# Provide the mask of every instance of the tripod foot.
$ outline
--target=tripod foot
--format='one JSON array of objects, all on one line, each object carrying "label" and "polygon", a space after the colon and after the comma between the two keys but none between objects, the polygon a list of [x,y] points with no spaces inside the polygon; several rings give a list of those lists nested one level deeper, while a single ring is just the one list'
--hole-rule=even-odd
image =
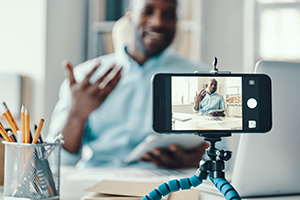
[{"label": "tripod foot", "polygon": [[222,178],[212,178],[210,177],[211,182],[215,185],[217,189],[221,192],[226,199],[227,200],[241,200],[241,198],[237,192],[233,187],[226,179]]},{"label": "tripod foot", "polygon": [[202,180],[195,175],[191,176],[193,177],[187,178],[183,178],[179,180],[175,179],[174,180],[170,180],[168,183],[164,183],[159,186],[158,185],[158,189],[155,189],[150,192],[149,195],[144,196],[142,199],[143,200],[159,200],[163,197],[161,196],[165,196],[171,193],[171,192],[175,192],[180,190],[187,190],[191,188],[192,187],[196,187],[202,183]]}]

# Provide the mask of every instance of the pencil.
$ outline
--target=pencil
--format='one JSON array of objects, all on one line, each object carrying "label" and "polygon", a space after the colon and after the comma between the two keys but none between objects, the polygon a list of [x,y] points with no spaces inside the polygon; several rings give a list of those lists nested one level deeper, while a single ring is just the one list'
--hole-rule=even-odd
[{"label": "pencil", "polygon": [[7,141],[9,142],[13,142],[10,138],[9,136],[8,138],[8,135],[6,131],[1,122],[0,123],[0,133],[3,138]]},{"label": "pencil", "polygon": [[33,139],[32,144],[36,144],[39,138],[43,124],[44,124],[44,119],[41,119],[37,128]]},{"label": "pencil", "polygon": [[8,123],[12,131],[15,133],[16,131],[11,121],[6,113],[2,113],[4,114],[2,115],[7,123]]},{"label": "pencil", "polygon": [[22,104],[21,111],[21,127],[22,131],[21,129],[22,133],[22,143],[25,143],[25,106],[26,105]]},{"label": "pencil", "polygon": [[26,108],[25,111],[25,143],[30,143],[30,117],[28,108]]},{"label": "pencil", "polygon": [[19,129],[16,122],[13,117],[5,102],[2,102],[3,109],[4,111],[3,116],[8,123],[16,137],[17,137],[17,132]]}]

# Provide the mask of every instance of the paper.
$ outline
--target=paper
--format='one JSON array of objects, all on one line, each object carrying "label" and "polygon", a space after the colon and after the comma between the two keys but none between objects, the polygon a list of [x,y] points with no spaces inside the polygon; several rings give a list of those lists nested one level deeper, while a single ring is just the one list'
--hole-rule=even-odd
[{"label": "paper", "polygon": [[192,189],[188,190],[183,190],[173,193],[172,192],[169,196],[169,199],[167,200],[198,200],[198,198],[199,200],[200,190],[195,189]]},{"label": "paper", "polygon": [[[118,181],[112,181],[104,180],[85,190],[89,192],[94,192],[81,198],[81,200],[139,200],[144,196],[150,194],[148,193],[163,183],[149,183]],[[198,200],[199,198],[200,191],[196,189],[191,189],[189,190],[181,190],[170,194],[162,198],[164,200]]]},{"label": "paper", "polygon": [[144,169],[141,167],[122,167],[116,168],[100,167],[95,168],[87,168],[80,170],[76,170],[71,173],[67,176],[67,180],[74,181],[97,181],[106,180],[125,181],[148,182],[163,182],[175,178],[190,177],[195,173],[196,169],[174,170],[160,169],[158,168]]},{"label": "paper", "polygon": [[[143,197],[134,197],[124,196],[108,195],[96,193],[93,193],[86,195],[81,198],[81,200],[139,200]],[[167,197],[163,197],[162,200],[171,200],[168,197],[170,196],[165,196]]]},{"label": "paper", "polygon": [[192,119],[191,114],[181,113],[172,113],[172,117],[173,119],[178,120],[182,122],[188,121]]},{"label": "paper", "polygon": [[102,194],[96,193],[92,193],[88,194],[82,197],[81,200],[139,200],[142,198],[140,197],[127,197],[123,196],[109,195]]},{"label": "paper", "polygon": [[105,194],[116,195],[131,196],[142,197],[146,194],[147,194],[155,188],[157,188],[163,182],[155,183],[134,182],[118,181],[116,181],[104,180],[85,190],[84,191],[100,193]]}]

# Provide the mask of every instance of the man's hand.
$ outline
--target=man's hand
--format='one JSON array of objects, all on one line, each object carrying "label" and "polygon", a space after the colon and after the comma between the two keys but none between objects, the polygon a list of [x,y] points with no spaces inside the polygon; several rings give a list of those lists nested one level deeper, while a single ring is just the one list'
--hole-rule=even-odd
[{"label": "man's hand", "polygon": [[[72,101],[71,112],[76,115],[76,116],[86,120],[90,113],[94,110],[98,108],[110,93],[115,87],[119,81],[121,77],[121,73],[122,67],[118,68],[115,64],[111,66],[109,70],[93,84],[90,83],[90,78],[98,68],[100,66],[100,62],[96,63],[96,65],[87,75],[81,83],[77,83],[74,77],[73,68],[68,62],[64,62],[63,65],[69,72],[70,85],[72,96]],[[114,75],[111,79],[106,82],[109,74]],[[107,83],[106,85],[103,85],[103,81]]]},{"label": "man's hand", "polygon": [[224,111],[218,111],[220,112],[215,112],[209,113],[212,115],[217,117],[220,116],[224,117],[225,116]]},{"label": "man's hand", "polygon": [[195,110],[199,110],[199,105],[200,103],[204,98],[207,92],[206,89],[202,89],[199,93],[198,95],[196,91],[196,99],[194,107]]},{"label": "man's hand", "polygon": [[178,168],[184,168],[199,167],[199,163],[205,151],[205,149],[209,147],[209,143],[203,142],[195,149],[191,149],[187,150],[182,148],[178,145],[172,144],[168,146],[168,149],[158,148],[153,149],[152,152],[145,153],[141,159],[139,160],[142,161],[149,161],[155,163],[157,166],[171,168],[171,169]]},{"label": "man's hand", "polygon": [[119,68],[114,65],[101,77],[93,84],[90,83],[90,78],[98,68],[101,65],[98,62],[94,67],[80,83],[76,82],[73,71],[73,67],[66,61],[62,63],[64,67],[68,70],[69,74],[70,86],[72,97],[72,101],[71,108],[69,112],[67,120],[62,130],[64,137],[65,143],[61,146],[70,153],[78,153],[81,146],[85,123],[88,117],[91,112],[99,107],[110,93],[115,87],[119,81],[121,77],[121,73],[122,67]]}]

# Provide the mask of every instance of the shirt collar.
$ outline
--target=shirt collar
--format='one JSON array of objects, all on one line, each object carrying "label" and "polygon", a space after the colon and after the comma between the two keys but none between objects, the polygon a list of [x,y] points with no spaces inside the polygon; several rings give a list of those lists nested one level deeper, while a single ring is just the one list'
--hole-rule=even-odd
[{"label": "shirt collar", "polygon": [[145,69],[149,68],[156,67],[163,64],[164,60],[167,56],[169,53],[169,47],[164,50],[164,51],[157,55],[149,58],[142,66],[138,64],[135,60],[130,57],[127,52],[127,46],[125,46],[125,47],[116,51],[116,59],[120,65],[125,65],[124,67],[128,66],[129,68],[134,67],[141,67]]}]

